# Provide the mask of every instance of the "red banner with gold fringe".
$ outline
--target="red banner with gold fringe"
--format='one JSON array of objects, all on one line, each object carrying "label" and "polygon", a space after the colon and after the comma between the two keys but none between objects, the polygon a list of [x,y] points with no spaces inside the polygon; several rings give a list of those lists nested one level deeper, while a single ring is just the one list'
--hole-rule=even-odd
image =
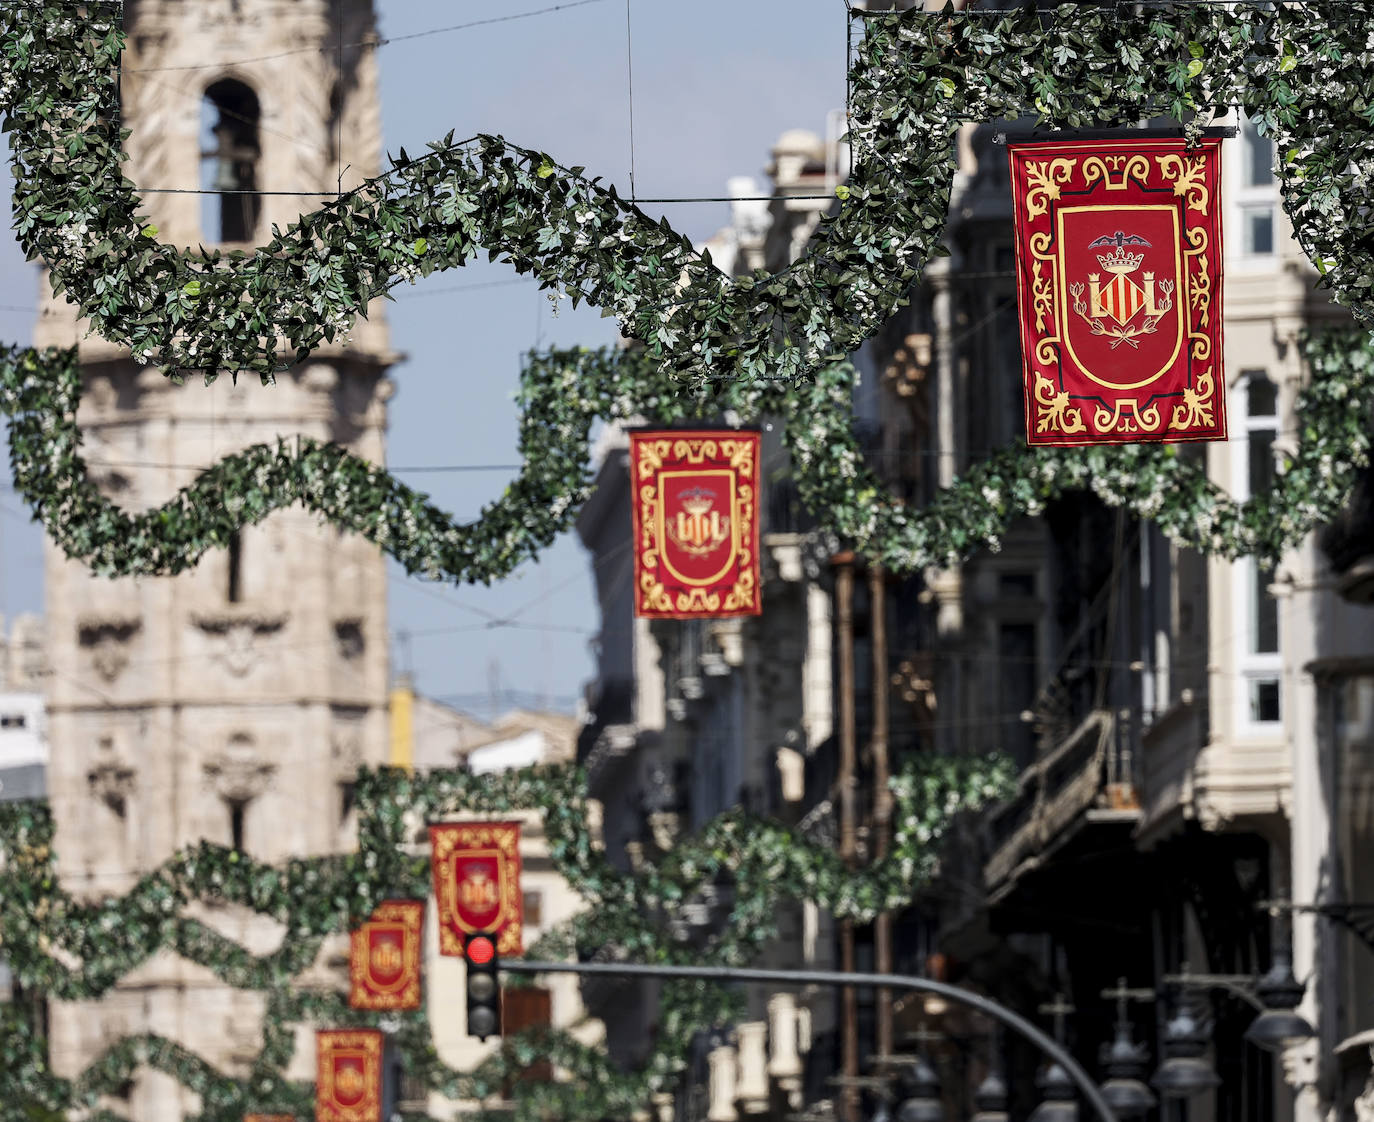
[{"label": "red banner with gold fringe", "polygon": [[382,1106],[382,1064],[383,1034],[375,1030],[319,1030],[317,1034],[316,1122],[381,1122]]},{"label": "red banner with gold fringe", "polygon": [[494,934],[498,955],[519,955],[522,951],[522,900],[520,882],[519,822],[454,824],[431,825],[432,871],[438,914],[440,954],[461,957],[467,935],[480,932]]},{"label": "red banner with gold fringe", "polygon": [[1192,149],[1181,139],[1137,138],[1008,143],[1014,205],[1027,438],[1029,445],[1047,445],[1224,440],[1227,433],[1222,355],[1222,255],[1219,139],[1204,139]]},{"label": "red banner with gold fringe", "polygon": [[389,900],[379,904],[368,922],[351,934],[349,1007],[361,1010],[387,1011],[419,1009],[421,1002],[421,944],[424,901]]},{"label": "red banner with gold fringe", "polygon": [[630,433],[630,463],[635,551],[635,616],[650,618],[723,618],[761,614],[760,590],[758,500],[760,433],[725,429],[721,431],[647,431]]}]

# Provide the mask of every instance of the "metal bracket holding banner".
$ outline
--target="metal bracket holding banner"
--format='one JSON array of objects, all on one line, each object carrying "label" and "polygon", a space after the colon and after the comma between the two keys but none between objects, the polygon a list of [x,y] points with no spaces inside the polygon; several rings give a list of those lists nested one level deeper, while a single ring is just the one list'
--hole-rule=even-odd
[{"label": "metal bracket holding banner", "polygon": [[[1158,139],[1176,139],[1185,137],[1185,131],[1179,127],[1151,127],[1139,128],[1123,127],[1114,129],[1033,130],[1029,132],[1010,134],[1005,130],[994,133],[992,139],[994,145],[1005,146],[1009,139],[1019,142],[1082,140],[1091,141],[1125,138]],[[1237,126],[1208,126],[1200,135],[1204,138],[1234,139],[1238,134]]]},{"label": "metal bracket holding banner", "polygon": [[1101,1122],[1118,1122],[1117,1117],[1093,1080],[1061,1044],[1019,1014],[982,995],[957,986],[915,976],[892,974],[857,974],[835,971],[793,971],[769,969],[606,963],[577,963],[501,960],[501,969],[523,974],[557,973],[610,975],[624,977],[690,978],[721,982],[760,982],[797,986],[817,984],[844,987],[885,988],[932,994],[983,1013],[1023,1036],[1064,1069]]}]

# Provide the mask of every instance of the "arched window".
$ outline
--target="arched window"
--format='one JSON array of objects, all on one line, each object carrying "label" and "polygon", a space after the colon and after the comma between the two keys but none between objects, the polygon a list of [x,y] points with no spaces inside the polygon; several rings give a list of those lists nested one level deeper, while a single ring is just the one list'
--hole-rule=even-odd
[{"label": "arched window", "polygon": [[249,242],[254,238],[260,211],[257,176],[260,147],[258,138],[260,111],[258,98],[251,88],[234,79],[221,79],[206,90],[202,106],[201,189],[216,193],[203,195],[202,224],[207,237],[220,242]]}]

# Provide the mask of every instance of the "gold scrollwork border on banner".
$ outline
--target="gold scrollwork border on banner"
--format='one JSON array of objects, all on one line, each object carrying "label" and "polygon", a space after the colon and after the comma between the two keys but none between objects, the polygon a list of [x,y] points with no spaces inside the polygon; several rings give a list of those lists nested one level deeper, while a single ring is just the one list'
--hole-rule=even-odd
[{"label": "gold scrollwork border on banner", "polygon": [[[639,486],[641,564],[645,570],[657,570],[659,563],[659,546],[654,529],[657,489],[651,482]],[[636,446],[637,458],[632,470],[641,479],[652,479],[657,472],[663,468],[665,457],[673,450],[679,455],[686,454],[688,441],[677,441],[680,450],[675,449],[673,440],[640,441]],[[673,607],[669,593],[652,572],[646,571],[640,577],[641,603],[646,610],[671,611]]]},{"label": "gold scrollwork border on banner", "polygon": [[[658,493],[653,483],[642,483],[639,488],[641,564],[646,571],[639,576],[640,609],[647,612],[674,613],[734,611],[755,606],[759,592],[752,573],[753,551],[748,542],[740,543],[740,576],[723,601],[719,590],[696,589],[679,591],[675,597],[655,574],[659,566],[661,546],[656,534]],[[635,473],[642,479],[651,479],[662,468],[668,454],[691,465],[698,465],[724,457],[731,468],[744,478],[752,477],[754,470],[756,441],[712,437],[667,439],[639,442]],[[752,525],[755,503],[754,488],[740,481],[736,493],[735,516],[741,525]]]},{"label": "gold scrollwork border on banner", "polygon": [[1035,314],[1036,331],[1043,334],[1047,318],[1054,323],[1054,285],[1053,276],[1042,276],[1042,262],[1038,260],[1033,263],[1032,295]]},{"label": "gold scrollwork border on banner", "polygon": [[1175,153],[1154,157],[1162,175],[1171,182],[1176,196],[1184,198],[1188,208],[1206,217],[1208,211],[1208,194],[1206,178],[1206,164],[1203,157],[1186,158]]},{"label": "gold scrollwork border on banner", "polygon": [[[740,545],[739,576],[724,600],[724,611],[731,612],[754,607],[756,603],[757,589],[753,571],[753,553],[749,541],[743,539]],[[754,488],[741,480],[737,486],[735,515],[739,525],[751,525],[754,517],[755,495]],[[732,464],[738,468],[747,476],[752,474],[753,452],[753,443],[747,443],[747,453],[732,459]]]},{"label": "gold scrollwork border on banner", "polygon": [[719,450],[714,440],[696,440],[680,439],[673,442],[673,452],[674,456],[690,465],[702,465],[708,457],[713,459],[718,455]]},{"label": "gold scrollwork border on banner", "polygon": [[[656,539],[654,514],[657,497],[656,487],[649,483],[639,486],[641,563],[645,570],[658,569],[659,544]],[[636,446],[637,458],[631,469],[640,479],[650,479],[664,466],[664,458],[672,448],[672,442],[666,439],[639,442]],[[672,611],[671,599],[662,584],[649,572],[644,572],[640,579],[642,602],[650,610]]]},{"label": "gold scrollwork border on banner", "polygon": [[460,956],[464,953],[463,937],[452,929],[451,923],[467,934],[473,934],[475,929],[468,927],[461,916],[456,895],[457,884],[455,864],[462,850],[496,850],[505,858],[507,869],[515,867],[516,875],[507,877],[498,886],[501,901],[500,928],[496,941],[498,954],[518,954],[521,946],[523,920],[521,891],[518,877],[520,860],[518,823],[463,823],[435,824],[431,826],[431,858],[436,900],[439,910],[439,937],[441,955]]},{"label": "gold scrollwork border on banner", "polygon": [[[1057,297],[1055,281],[1056,256],[1050,249],[1053,239],[1049,232],[1041,231],[1033,234],[1030,239],[1030,247],[1035,261],[1033,267],[1033,304],[1036,315],[1036,329],[1041,335],[1036,344],[1035,355],[1040,364],[1053,365],[1054,353],[1048,348],[1059,343],[1061,339],[1055,334],[1045,334],[1044,316],[1048,315],[1051,324],[1057,324],[1055,313],[1055,301]],[[1049,276],[1041,284],[1040,263],[1050,264]]]},{"label": "gold scrollwork border on banner", "polygon": [[667,610],[675,610],[682,613],[693,612],[716,612],[720,610],[721,600],[719,592],[700,588],[696,588],[679,592],[675,604],[664,589],[663,596],[667,603]]},{"label": "gold scrollwork border on banner", "polygon": [[1206,229],[1202,227],[1189,227],[1186,232],[1187,241],[1193,246],[1184,250],[1185,261],[1184,266],[1188,289],[1188,328],[1191,357],[1199,361],[1207,361],[1211,356],[1211,339],[1207,333],[1194,328],[1204,328],[1209,324],[1211,301],[1211,280],[1208,261],[1209,237]]},{"label": "gold scrollwork border on banner", "polygon": [[[1083,176],[1086,185],[1090,186],[1098,180],[1104,180],[1104,188],[1109,191],[1127,190],[1128,179],[1134,177],[1142,187],[1147,186],[1150,172],[1148,159],[1140,152],[1128,156],[1124,153],[1105,156],[1090,156],[1083,161]],[[1114,181],[1112,177],[1115,172],[1119,177]]]},{"label": "gold scrollwork border on banner", "polygon": [[1046,213],[1050,202],[1059,198],[1061,193],[1060,187],[1071,180],[1077,161],[1073,159],[1060,157],[1049,161],[1027,162],[1026,167],[1027,178],[1031,185],[1025,197],[1028,217],[1033,218]]},{"label": "gold scrollwork border on banner", "polygon": [[637,472],[642,477],[651,476],[663,467],[665,457],[671,449],[671,442],[665,439],[650,441],[642,441],[637,446],[638,453]]},{"label": "gold scrollwork border on banner", "polygon": [[1185,388],[1183,392],[1183,403],[1173,408],[1170,424],[1171,429],[1187,429],[1199,424],[1209,426],[1214,425],[1214,400],[1215,384],[1211,367],[1198,374],[1196,389]]},{"label": "gold scrollwork border on banner", "polygon": [[1088,431],[1079,408],[1071,407],[1068,392],[1057,392],[1053,381],[1036,371],[1035,380],[1035,397],[1037,404],[1042,407],[1037,416],[1037,432],[1044,433],[1053,428],[1067,435]]},{"label": "gold scrollwork border on banner", "polygon": [[641,604],[644,611],[670,612],[674,611],[674,605],[671,597],[664,585],[651,573],[646,572],[641,575],[640,582]]},{"label": "gold scrollwork border on banner", "polygon": [[1136,398],[1119,398],[1114,401],[1110,413],[1104,405],[1099,404],[1094,411],[1094,423],[1100,433],[1119,432],[1133,433],[1140,431],[1152,432],[1159,428],[1162,418],[1157,405],[1152,403],[1142,410]]}]

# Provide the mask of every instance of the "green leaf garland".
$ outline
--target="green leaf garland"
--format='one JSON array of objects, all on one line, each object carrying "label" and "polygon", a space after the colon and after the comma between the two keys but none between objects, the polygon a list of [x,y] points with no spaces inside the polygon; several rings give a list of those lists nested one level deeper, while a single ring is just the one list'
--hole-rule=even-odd
[{"label": "green leaf garland", "polygon": [[[637,961],[741,964],[775,936],[778,906],[785,899],[810,899],[842,916],[863,920],[902,904],[935,871],[934,849],[955,815],[1009,793],[1011,769],[1004,760],[923,759],[910,763],[893,783],[896,811],[892,853],[869,870],[848,871],[835,854],[778,824],[736,811],[722,815],[662,857],[629,874],[612,867],[590,836],[582,772],[567,766],[530,768],[494,776],[447,770],[414,775],[388,769],[359,775],[359,852],[270,866],[225,848],[204,843],[174,857],[121,897],[83,906],[60,889],[53,870],[53,821],[44,805],[31,803],[0,805],[0,948],[21,983],[67,1001],[98,998],[155,952],[165,949],[207,968],[227,984],[269,994],[263,1044],[248,1081],[230,1079],[173,1042],[149,1034],[120,1040],[75,1081],[55,1080],[30,1034],[16,1023],[7,1028],[0,1092],[5,1101],[31,1101],[55,1108],[85,1107],[124,1082],[141,1063],[168,1073],[203,1097],[203,1122],[235,1122],[246,1109],[308,1112],[309,1088],[293,1085],[282,1075],[294,1052],[294,1024],[387,1027],[397,1034],[409,1072],[449,1098],[485,1099],[526,1066],[543,1058],[580,1073],[577,1086],[522,1084],[516,1090],[520,1118],[593,1118],[635,1110],[682,1068],[690,1035],[731,1015],[730,994],[690,982],[668,987],[655,1046],[641,1070],[618,1072],[604,1054],[558,1031],[504,1040],[501,1052],[471,1074],[450,1070],[435,1055],[425,1013],[369,1014],[349,1010],[341,995],[295,989],[292,981],[314,962],[324,936],[356,927],[386,897],[428,895],[429,862],[408,852],[418,824],[458,812],[500,814],[539,809],[553,864],[589,905],[570,927],[530,950],[531,957],[616,947]],[[278,951],[258,957],[180,913],[195,898],[235,903],[280,922],[287,928]],[[723,930],[703,948],[668,934],[695,891],[728,877],[735,896]]]},{"label": "green leaf garland", "polygon": [[309,214],[252,255],[185,252],[159,242],[132,184],[122,176],[116,75],[123,43],[116,4],[50,0],[7,5],[0,14],[0,105],[14,156],[16,230],[27,253],[50,266],[55,290],[69,295],[99,335],[170,371],[252,371],[265,378],[346,332],[372,299],[404,281],[463,264],[483,248],[555,290],[603,307],[678,381],[807,379],[869,338],[903,303],[924,262],[941,248],[952,177],[951,143],[958,124],[1034,113],[1055,127],[1109,126],[1165,113],[1201,129],[1209,106],[1239,104],[1278,144],[1284,203],[1303,246],[1340,299],[1369,324],[1374,244],[1364,187],[1374,166],[1374,50],[1367,41],[1374,0],[1349,0],[1333,13],[1320,3],[1144,6],[1144,11],[1064,4],[1047,21],[1022,11],[998,19],[919,12],[851,14],[865,24],[850,75],[853,170],[836,214],[826,219],[802,260],[778,274],[729,279],[683,237],[576,170],[492,136],[436,142],[424,156],[400,155],[384,175]]},{"label": "green leaf garland", "polygon": [[82,381],[75,352],[0,351],[0,410],[10,415],[11,460],[17,489],[61,549],[103,574],[126,575],[182,572],[239,528],[298,501],[334,526],[366,536],[416,574],[457,582],[488,582],[505,576],[567,529],[593,486],[586,443],[593,421],[645,416],[662,425],[734,414],[744,423],[776,418],[783,424],[802,498],[822,524],[898,573],[953,562],[999,540],[1014,520],[1073,490],[1090,490],[1104,501],[1156,522],[1174,540],[1212,555],[1276,557],[1340,509],[1369,453],[1369,417],[1374,405],[1374,352],[1364,334],[1350,329],[1306,337],[1300,343],[1313,376],[1297,404],[1298,445],[1280,466],[1279,483],[1272,491],[1237,504],[1210,482],[1199,464],[1173,447],[1152,445],[1046,450],[1012,446],[979,463],[918,511],[895,500],[866,466],[850,420],[854,372],[847,364],[832,365],[808,386],[725,384],[688,390],[674,384],[643,351],[554,351],[530,357],[522,376],[519,445],[526,464],[516,481],[470,525],[462,525],[376,465],[312,440],[253,446],[224,459],[159,507],[132,515],[99,494],[80,455],[81,433],[74,420]]}]

